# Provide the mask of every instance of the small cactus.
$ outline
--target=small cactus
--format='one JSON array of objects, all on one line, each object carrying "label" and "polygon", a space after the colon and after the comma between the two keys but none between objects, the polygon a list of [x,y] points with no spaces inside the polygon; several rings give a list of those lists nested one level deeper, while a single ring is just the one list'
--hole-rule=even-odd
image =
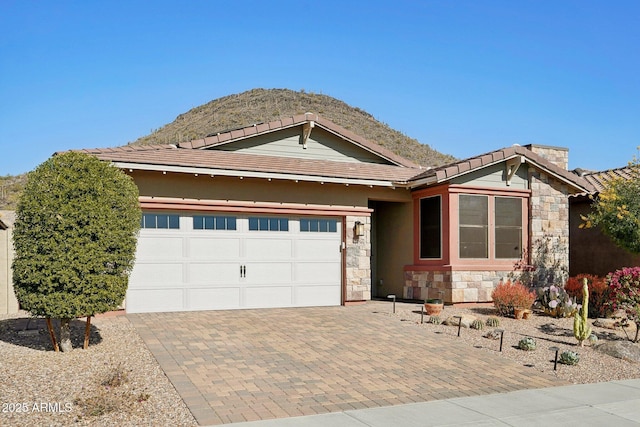
[{"label": "small cactus", "polygon": [[581,308],[579,312],[575,313],[574,318],[573,330],[575,338],[578,340],[580,346],[583,346],[585,340],[586,340],[590,337],[592,330],[588,323],[588,315],[589,293],[588,289],[587,278],[584,278],[583,287],[583,303]]},{"label": "small cactus", "polygon": [[596,334],[595,333],[591,333],[589,337],[588,336],[588,340],[591,345],[595,345],[598,341],[598,338]]},{"label": "small cactus", "polygon": [[560,356],[559,361],[560,363],[568,365],[576,365],[579,361],[579,357],[578,353],[571,351],[564,351]]},{"label": "small cactus", "polygon": [[536,341],[531,337],[525,337],[518,342],[518,348],[527,351],[532,351],[536,349]]},{"label": "small cactus", "polygon": [[439,316],[433,315],[431,316],[430,317],[429,322],[435,325],[440,325],[442,322],[441,318]]},{"label": "small cactus", "polygon": [[484,326],[484,323],[479,319],[474,319],[470,326],[472,329],[479,330],[483,330]]},{"label": "small cactus", "polygon": [[499,327],[500,323],[500,320],[496,317],[492,316],[492,317],[487,318],[486,323],[487,326],[492,327]]}]

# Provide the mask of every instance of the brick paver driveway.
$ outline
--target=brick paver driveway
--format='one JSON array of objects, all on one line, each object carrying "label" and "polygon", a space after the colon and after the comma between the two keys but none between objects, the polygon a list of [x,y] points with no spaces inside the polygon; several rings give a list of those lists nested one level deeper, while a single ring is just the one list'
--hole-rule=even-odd
[{"label": "brick paver driveway", "polygon": [[563,383],[548,375],[524,368],[488,351],[474,348],[457,341],[454,327],[451,335],[439,335],[389,315],[390,303],[370,302],[362,306],[141,314],[127,315],[197,420],[202,425],[315,414],[516,390],[559,385]]}]

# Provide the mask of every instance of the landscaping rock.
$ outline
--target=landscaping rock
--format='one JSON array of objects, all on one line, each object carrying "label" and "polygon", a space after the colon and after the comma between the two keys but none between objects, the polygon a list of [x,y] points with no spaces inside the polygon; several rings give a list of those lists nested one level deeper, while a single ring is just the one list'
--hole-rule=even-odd
[{"label": "landscaping rock", "polygon": [[496,340],[500,339],[501,335],[501,333],[496,330],[491,330],[493,331],[489,331],[483,335],[483,337],[491,339]]},{"label": "landscaping rock", "polygon": [[470,328],[470,327],[473,322],[473,321],[477,319],[475,316],[469,315],[463,315],[461,319],[458,317],[452,317],[454,316],[449,317],[443,322],[445,325],[452,326],[459,326],[459,322],[461,321],[462,327],[466,328]]},{"label": "landscaping rock", "polygon": [[640,345],[628,341],[620,340],[606,342],[593,347],[596,348],[595,349],[605,354],[621,359],[636,363],[640,362]]},{"label": "landscaping rock", "polygon": [[593,323],[594,326],[609,329],[615,329],[619,327],[621,322],[621,318],[597,318]]}]

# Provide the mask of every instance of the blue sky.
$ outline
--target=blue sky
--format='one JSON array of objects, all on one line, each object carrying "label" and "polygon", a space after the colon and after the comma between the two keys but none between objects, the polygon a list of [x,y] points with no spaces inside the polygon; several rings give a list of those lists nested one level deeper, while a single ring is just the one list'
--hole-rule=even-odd
[{"label": "blue sky", "polygon": [[640,142],[640,1],[471,0],[407,1],[162,1],[52,1],[0,0],[0,175],[28,172],[59,150],[124,145],[175,119],[177,115],[213,99],[255,88],[286,88],[327,94],[366,111],[384,123],[445,153],[464,158],[510,145],[531,143],[569,147],[570,166],[601,170],[623,166],[635,156]]}]

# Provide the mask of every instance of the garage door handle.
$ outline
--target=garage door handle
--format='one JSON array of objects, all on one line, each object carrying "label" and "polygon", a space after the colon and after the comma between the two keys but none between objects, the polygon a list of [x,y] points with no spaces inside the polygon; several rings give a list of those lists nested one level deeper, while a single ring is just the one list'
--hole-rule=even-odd
[{"label": "garage door handle", "polygon": [[241,278],[246,277],[246,266],[240,266],[240,276]]}]

